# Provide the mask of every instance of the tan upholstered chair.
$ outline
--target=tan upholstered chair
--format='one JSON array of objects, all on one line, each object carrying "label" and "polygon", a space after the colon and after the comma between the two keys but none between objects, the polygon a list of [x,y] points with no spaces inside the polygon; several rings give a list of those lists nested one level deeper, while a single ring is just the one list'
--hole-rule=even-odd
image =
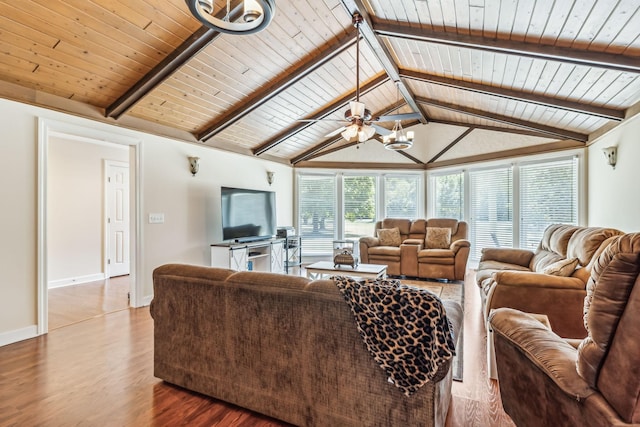
[{"label": "tan upholstered chair", "polygon": [[[413,220],[388,218],[376,223],[374,233],[375,237],[364,237],[360,239],[360,255],[362,263],[379,264],[388,265],[387,271],[388,275],[454,280],[464,280],[470,248],[470,243],[468,239],[468,227],[466,222],[453,219],[436,218],[427,220],[423,219]],[[429,228],[435,231],[447,231],[447,239],[437,241],[439,247],[429,247],[430,240],[426,237],[430,236]],[[381,231],[393,229],[398,228],[399,239],[387,244],[380,237]]]},{"label": "tan upholstered chair", "polygon": [[589,334],[576,348],[527,314],[517,310],[506,308],[498,309],[491,314],[490,321],[494,336],[496,359],[501,397],[505,410],[519,427],[536,426],[609,426],[640,425],[640,232],[617,237],[600,255],[594,264],[587,286],[587,295],[584,305],[584,322]]}]

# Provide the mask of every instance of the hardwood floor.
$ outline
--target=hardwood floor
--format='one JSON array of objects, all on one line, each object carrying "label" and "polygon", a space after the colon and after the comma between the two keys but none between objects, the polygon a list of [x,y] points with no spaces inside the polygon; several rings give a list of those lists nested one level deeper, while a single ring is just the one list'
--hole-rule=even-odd
[{"label": "hardwood floor", "polygon": [[126,275],[84,284],[74,285],[50,289],[48,293],[49,313],[49,331],[58,328],[116,311],[127,309],[129,305],[130,276]]},{"label": "hardwood floor", "polygon": [[[157,426],[178,425],[203,426],[283,426],[283,423],[167,384],[153,377],[153,322],[149,314],[149,308],[145,307],[112,312],[51,330],[48,335],[0,347],[0,426],[69,426]],[[446,426],[514,426],[508,416],[503,412],[496,383],[487,379],[486,370],[485,331],[481,323],[479,296],[471,273],[465,283],[464,381],[453,383],[453,398]]]}]

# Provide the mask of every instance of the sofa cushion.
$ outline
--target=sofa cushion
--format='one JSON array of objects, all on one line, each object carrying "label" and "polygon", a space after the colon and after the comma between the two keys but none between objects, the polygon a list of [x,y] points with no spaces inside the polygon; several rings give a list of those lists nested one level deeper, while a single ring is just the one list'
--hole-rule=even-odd
[{"label": "sofa cushion", "polygon": [[428,249],[449,249],[451,242],[451,228],[431,227],[427,227],[426,230],[425,247]]},{"label": "sofa cushion", "polygon": [[552,275],[568,277],[572,275],[578,265],[578,261],[577,257],[572,259],[566,259],[554,262],[543,269],[542,273]]},{"label": "sofa cushion", "polygon": [[399,228],[396,227],[388,229],[381,229],[377,231],[377,236],[380,242],[380,246],[390,246],[399,247],[402,242]]},{"label": "sofa cushion", "polygon": [[401,251],[400,247],[384,246],[378,246],[376,247],[371,247],[368,252],[370,257],[372,256],[376,257],[385,256],[397,258],[399,260],[401,255]]}]

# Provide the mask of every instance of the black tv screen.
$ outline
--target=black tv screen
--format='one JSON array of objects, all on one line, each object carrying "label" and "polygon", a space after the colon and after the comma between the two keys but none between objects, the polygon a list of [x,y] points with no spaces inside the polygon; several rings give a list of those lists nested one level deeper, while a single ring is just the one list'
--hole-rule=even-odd
[{"label": "black tv screen", "polygon": [[223,240],[247,241],[271,238],[276,235],[276,215],[275,192],[227,187],[221,187],[221,213],[223,236]]}]

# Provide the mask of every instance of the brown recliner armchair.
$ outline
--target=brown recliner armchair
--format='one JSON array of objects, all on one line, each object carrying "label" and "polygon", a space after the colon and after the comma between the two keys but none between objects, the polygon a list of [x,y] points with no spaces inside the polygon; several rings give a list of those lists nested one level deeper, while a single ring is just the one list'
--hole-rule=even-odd
[{"label": "brown recliner armchair", "polygon": [[[440,218],[411,220],[405,219],[387,218],[376,223],[374,233],[375,237],[364,237],[359,240],[359,251],[362,263],[387,265],[387,271],[388,275],[454,280],[464,280],[470,248],[470,244],[468,240],[468,227],[466,222],[453,219]],[[445,236],[437,242],[431,240],[432,233],[429,229],[435,232],[442,231],[447,231]],[[396,237],[390,240],[382,237],[381,232],[393,230],[397,228]]]},{"label": "brown recliner armchair", "polygon": [[597,258],[589,278],[584,306],[584,323],[589,335],[574,347],[526,313],[509,308],[501,308],[494,311],[489,319],[494,335],[497,367],[502,402],[505,410],[518,426],[607,426],[640,425],[640,312],[640,233],[618,236]]}]

